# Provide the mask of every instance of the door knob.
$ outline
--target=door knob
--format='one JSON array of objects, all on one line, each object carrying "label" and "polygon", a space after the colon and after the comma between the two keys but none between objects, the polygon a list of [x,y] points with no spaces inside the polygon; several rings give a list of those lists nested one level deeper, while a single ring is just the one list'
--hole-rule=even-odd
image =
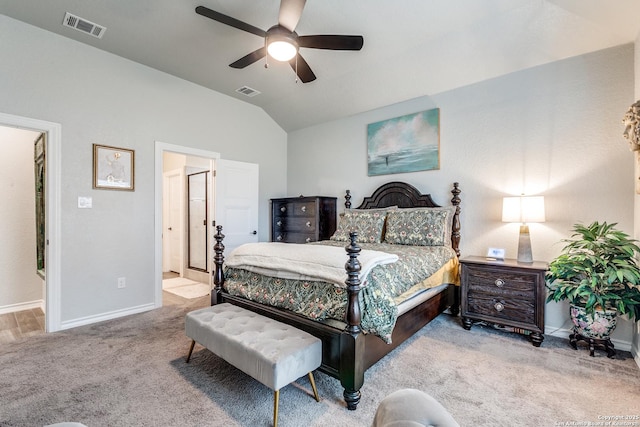
[{"label": "door knob", "polygon": [[168,230],[171,231],[172,229],[172,227],[168,227]]},{"label": "door knob", "polygon": [[257,231],[255,230],[251,232],[252,235],[256,235],[257,233]]}]

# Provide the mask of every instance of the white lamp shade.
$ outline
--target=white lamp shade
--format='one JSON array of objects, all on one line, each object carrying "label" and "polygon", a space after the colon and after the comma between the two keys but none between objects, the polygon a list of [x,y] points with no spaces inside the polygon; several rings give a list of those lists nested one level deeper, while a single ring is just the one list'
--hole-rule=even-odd
[{"label": "white lamp shade", "polygon": [[521,196],[519,197],[504,197],[503,202],[502,222],[508,222],[522,223],[545,222],[544,196]]}]

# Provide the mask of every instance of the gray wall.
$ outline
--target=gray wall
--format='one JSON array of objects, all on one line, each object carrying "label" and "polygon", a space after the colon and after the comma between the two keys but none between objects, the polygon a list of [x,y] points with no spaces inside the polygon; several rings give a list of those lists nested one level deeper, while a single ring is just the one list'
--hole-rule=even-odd
[{"label": "gray wall", "polygon": [[[268,199],[286,187],[286,133],[262,110],[240,101],[88,46],[0,15],[0,55],[3,59],[0,69],[0,112],[8,114],[59,123],[62,129],[61,214],[61,319],[63,323],[105,315],[122,313],[131,308],[154,303],[154,280],[154,141],[219,152],[222,158],[260,164],[260,240],[267,240],[269,230]],[[135,149],[135,192],[92,190],[92,143]],[[77,209],[77,196],[93,197],[93,209]],[[127,277],[127,288],[117,289],[117,277]]]},{"label": "gray wall", "polygon": [[[545,196],[547,223],[530,225],[534,259],[549,261],[558,254],[563,245],[556,243],[568,236],[573,223],[597,220],[617,223],[624,230],[632,234],[634,224],[633,177],[633,160],[622,134],[621,118],[634,98],[634,46],[625,45],[521,71],[451,91],[419,98],[332,122],[289,133],[288,145],[288,195],[322,195],[342,197],[346,188],[351,189],[355,205],[382,183],[392,180],[408,181],[422,191],[430,192],[438,202],[446,205],[451,198],[449,191],[452,181],[460,182],[462,205],[462,255],[486,255],[488,247],[506,248],[507,257],[516,258],[518,235],[518,225],[501,223],[502,196],[522,194]],[[366,124],[436,107],[440,109],[441,170],[372,177],[367,176],[366,151]],[[563,304],[547,304],[546,318],[547,330],[568,328],[568,308]],[[632,325],[622,323],[613,337],[630,345],[632,338]]]}]

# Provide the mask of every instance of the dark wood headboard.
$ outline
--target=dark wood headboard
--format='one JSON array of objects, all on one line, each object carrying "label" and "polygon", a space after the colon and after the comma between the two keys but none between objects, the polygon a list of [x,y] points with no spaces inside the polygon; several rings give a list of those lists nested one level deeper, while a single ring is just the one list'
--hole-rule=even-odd
[{"label": "dark wood headboard", "polygon": [[[424,207],[440,207],[441,205],[435,203],[430,194],[423,194],[413,186],[407,183],[395,181],[384,184],[374,191],[371,196],[365,197],[357,209],[365,209],[382,208],[392,206],[397,206],[401,208]],[[451,204],[457,208],[453,219],[451,239],[452,246],[458,256],[460,256],[459,246],[460,240],[460,219],[459,221],[461,199],[458,197],[461,191],[457,182],[453,183]],[[351,194],[350,190],[346,190],[345,201],[345,208],[351,209]]]}]

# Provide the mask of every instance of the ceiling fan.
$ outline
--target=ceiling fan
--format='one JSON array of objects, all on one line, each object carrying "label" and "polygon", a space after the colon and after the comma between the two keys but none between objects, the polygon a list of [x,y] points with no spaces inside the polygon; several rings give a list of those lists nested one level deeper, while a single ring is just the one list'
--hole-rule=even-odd
[{"label": "ceiling fan", "polygon": [[302,47],[307,48],[338,50],[360,50],[364,42],[363,37],[358,35],[314,35],[300,36],[294,31],[300,19],[306,0],[281,0],[278,20],[278,24],[274,25],[266,31],[203,6],[196,7],[196,13],[227,25],[256,35],[264,38],[264,46],[248,54],[228,66],[240,69],[248,66],[265,57],[268,53],[273,59],[284,62],[289,62],[294,71],[303,83],[311,82],[317,78],[298,50]]}]

